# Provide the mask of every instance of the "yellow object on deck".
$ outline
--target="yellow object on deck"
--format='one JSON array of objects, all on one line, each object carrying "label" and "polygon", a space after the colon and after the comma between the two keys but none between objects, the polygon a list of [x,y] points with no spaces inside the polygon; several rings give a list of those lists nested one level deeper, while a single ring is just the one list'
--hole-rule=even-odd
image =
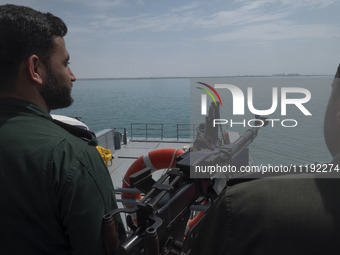
[{"label": "yellow object on deck", "polygon": [[112,164],[112,155],[110,150],[108,149],[106,149],[100,146],[98,146],[96,147],[102,158],[105,162],[106,166],[108,166],[108,161],[111,161],[111,166]]}]

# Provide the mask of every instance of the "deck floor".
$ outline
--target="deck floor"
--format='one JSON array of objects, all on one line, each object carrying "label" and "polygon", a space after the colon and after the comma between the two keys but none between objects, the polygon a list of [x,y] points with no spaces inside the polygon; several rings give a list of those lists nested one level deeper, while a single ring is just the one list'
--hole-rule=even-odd
[{"label": "deck floor", "polygon": [[130,141],[125,145],[121,145],[121,149],[115,151],[113,161],[111,166],[110,163],[108,168],[115,188],[121,187],[123,178],[126,172],[130,166],[135,160],[151,151],[158,149],[170,148],[177,149],[182,149],[190,146],[190,140],[184,140],[178,141],[176,140],[164,139],[162,140],[146,140],[148,141],[136,140]]}]

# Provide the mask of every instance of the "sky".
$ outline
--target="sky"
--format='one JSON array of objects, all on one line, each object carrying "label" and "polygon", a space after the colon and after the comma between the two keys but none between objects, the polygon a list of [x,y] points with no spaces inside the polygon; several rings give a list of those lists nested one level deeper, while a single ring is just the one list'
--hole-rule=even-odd
[{"label": "sky", "polygon": [[209,0],[202,1],[168,0],[5,0],[0,0],[0,4],[8,3],[28,6],[43,12],[50,12],[64,20],[69,30],[65,38],[67,49],[71,57],[71,67],[77,78],[126,78],[149,77],[192,77],[215,76],[264,75],[298,73],[304,75],[334,75],[340,60],[340,0]]}]

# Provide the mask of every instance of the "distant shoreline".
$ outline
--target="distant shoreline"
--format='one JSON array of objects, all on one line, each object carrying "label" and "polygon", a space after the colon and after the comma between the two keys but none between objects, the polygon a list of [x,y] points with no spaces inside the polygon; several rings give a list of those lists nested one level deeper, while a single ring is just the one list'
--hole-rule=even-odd
[{"label": "distant shoreline", "polygon": [[178,77],[122,77],[116,78],[110,77],[112,78],[79,78],[76,80],[136,80],[155,79],[189,79],[210,78],[234,78],[238,77],[243,78],[256,77],[254,78],[267,77],[309,77],[328,76],[332,76],[334,75],[327,74],[311,75],[291,74],[275,74],[271,75],[242,75],[236,76],[238,75],[232,76],[198,76],[192,77],[188,76]]}]

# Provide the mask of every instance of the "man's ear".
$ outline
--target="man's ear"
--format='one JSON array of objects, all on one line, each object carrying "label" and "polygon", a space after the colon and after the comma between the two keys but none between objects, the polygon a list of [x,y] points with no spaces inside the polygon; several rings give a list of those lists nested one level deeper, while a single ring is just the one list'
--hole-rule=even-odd
[{"label": "man's ear", "polygon": [[28,58],[27,63],[27,69],[29,78],[34,82],[40,85],[44,84],[43,83],[43,79],[45,71],[45,67],[37,55],[32,55]]}]

